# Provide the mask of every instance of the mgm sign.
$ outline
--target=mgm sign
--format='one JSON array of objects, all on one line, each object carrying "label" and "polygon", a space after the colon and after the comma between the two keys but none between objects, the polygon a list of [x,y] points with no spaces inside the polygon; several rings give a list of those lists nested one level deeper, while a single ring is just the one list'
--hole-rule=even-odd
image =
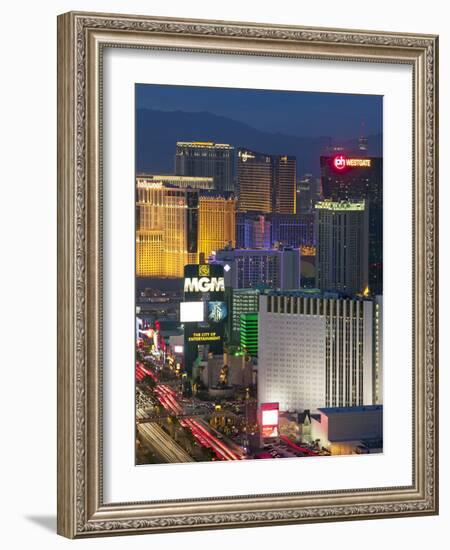
[{"label": "mgm sign", "polygon": [[224,278],[222,277],[217,278],[215,277],[209,278],[211,277],[195,277],[193,278],[185,278],[184,285],[184,292],[192,293],[217,292],[224,291]]},{"label": "mgm sign", "polygon": [[185,266],[184,273],[184,297],[185,301],[208,301],[210,300],[219,301],[224,299],[225,286],[224,281],[224,271],[222,265],[210,264],[190,264]]},{"label": "mgm sign", "polygon": [[225,298],[224,270],[222,265],[210,264],[190,264],[185,266],[184,273],[184,301],[180,306],[181,316],[179,320],[183,323],[185,344],[185,360],[187,372],[191,372],[191,366],[197,355],[198,345],[208,345],[211,352],[218,354],[223,353],[223,339],[226,321],[228,313]]}]

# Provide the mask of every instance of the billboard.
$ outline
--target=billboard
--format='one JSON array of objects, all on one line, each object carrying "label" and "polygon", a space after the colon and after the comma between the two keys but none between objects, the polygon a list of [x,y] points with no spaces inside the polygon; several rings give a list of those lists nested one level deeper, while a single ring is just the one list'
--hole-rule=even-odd
[{"label": "billboard", "polygon": [[201,301],[199,300],[223,301],[225,289],[223,265],[213,264],[187,264],[184,269],[184,297],[185,301]]},{"label": "billboard", "polygon": [[212,330],[208,328],[197,327],[186,331],[185,336],[187,343],[205,344],[216,343],[221,343],[222,339],[222,334],[216,331]]},{"label": "billboard", "polygon": [[180,323],[193,322],[204,322],[204,303],[200,301],[193,302],[180,302]]},{"label": "billboard", "polygon": [[345,170],[345,168],[352,168],[356,167],[363,168],[370,168],[372,165],[372,158],[350,158],[341,154],[335,156],[332,161],[332,165],[334,169],[340,171]]},{"label": "billboard", "polygon": [[223,343],[225,328],[225,321],[228,315],[228,310],[225,300],[225,293],[224,270],[222,265],[210,264],[187,264],[184,269],[184,301],[180,305],[180,319],[184,324],[185,354],[188,372],[190,369],[190,365],[197,355],[197,345],[208,345],[210,352],[217,354],[223,353]]},{"label": "billboard", "polygon": [[222,301],[212,301],[208,303],[208,321],[214,323],[224,322],[228,315],[228,308],[226,303]]},{"label": "billboard", "polygon": [[279,436],[279,431],[278,427],[279,421],[279,403],[262,403],[260,407],[260,412],[259,416],[260,420],[261,434],[262,438],[275,438]]}]

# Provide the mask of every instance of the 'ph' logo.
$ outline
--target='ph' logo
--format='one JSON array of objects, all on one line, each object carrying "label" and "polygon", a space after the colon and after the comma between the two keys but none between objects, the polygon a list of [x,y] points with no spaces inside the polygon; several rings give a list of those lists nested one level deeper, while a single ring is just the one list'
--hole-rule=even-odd
[{"label": "'ph' logo", "polygon": [[340,156],[336,156],[333,160],[333,163],[334,167],[338,170],[342,170],[345,168],[346,164],[346,158],[342,155],[338,155]]}]

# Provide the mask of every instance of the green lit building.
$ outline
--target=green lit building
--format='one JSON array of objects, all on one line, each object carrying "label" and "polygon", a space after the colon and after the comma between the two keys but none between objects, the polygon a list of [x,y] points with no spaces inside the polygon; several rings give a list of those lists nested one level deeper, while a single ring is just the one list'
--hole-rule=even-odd
[{"label": "green lit building", "polygon": [[231,311],[231,315],[229,315],[229,329],[230,339],[233,343],[240,344],[241,317],[242,314],[253,313],[257,313],[259,309],[259,299],[260,291],[257,289],[248,288],[244,289],[230,289],[230,304],[229,311]]},{"label": "green lit building", "polygon": [[241,348],[251,355],[256,357],[258,354],[258,313],[245,313],[241,314],[240,321],[240,342]]}]

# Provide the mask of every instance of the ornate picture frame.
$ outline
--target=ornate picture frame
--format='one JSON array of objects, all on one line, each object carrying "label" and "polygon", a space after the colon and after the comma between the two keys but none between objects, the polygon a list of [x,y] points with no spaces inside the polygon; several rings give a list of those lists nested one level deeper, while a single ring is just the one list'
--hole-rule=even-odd
[{"label": "ornate picture frame", "polygon": [[[214,21],[71,12],[58,16],[58,533],[69,538],[201,529],[213,529],[438,514],[438,509],[438,239],[438,36]],[[102,205],[103,188],[102,121],[103,52],[106,47],[230,54],[404,64],[413,68],[413,152],[412,156],[413,190],[413,345],[412,484],[408,486],[271,494],[163,501],[129,502],[104,503],[102,382],[103,378],[102,331],[103,322]]]}]

